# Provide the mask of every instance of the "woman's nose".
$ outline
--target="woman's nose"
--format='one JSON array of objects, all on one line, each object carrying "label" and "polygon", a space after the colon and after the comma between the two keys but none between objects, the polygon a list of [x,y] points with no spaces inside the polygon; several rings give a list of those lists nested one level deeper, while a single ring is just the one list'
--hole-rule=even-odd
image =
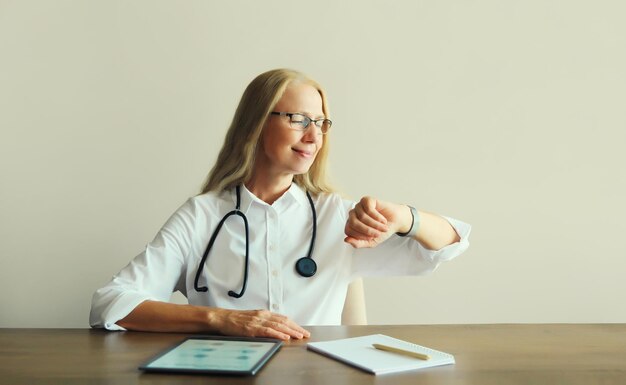
[{"label": "woman's nose", "polygon": [[317,142],[322,140],[322,138],[321,129],[316,126],[314,122],[311,122],[306,128],[304,132],[302,140],[306,142]]}]

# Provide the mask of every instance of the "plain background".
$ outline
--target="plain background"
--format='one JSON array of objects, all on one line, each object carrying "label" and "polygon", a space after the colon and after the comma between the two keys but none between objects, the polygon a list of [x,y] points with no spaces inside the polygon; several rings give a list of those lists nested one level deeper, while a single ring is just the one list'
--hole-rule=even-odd
[{"label": "plain background", "polygon": [[626,254],[624,250],[626,107],[626,4],[620,1],[224,1],[0,1],[0,327],[87,327],[92,293],[145,247],[172,212],[198,191],[215,158],[244,87],[258,74],[277,67],[296,68],[309,74],[327,88],[333,121],[330,170],[334,185],[352,199],[370,195],[462,219],[473,226],[470,251],[428,276],[365,280],[369,323],[626,322]]}]

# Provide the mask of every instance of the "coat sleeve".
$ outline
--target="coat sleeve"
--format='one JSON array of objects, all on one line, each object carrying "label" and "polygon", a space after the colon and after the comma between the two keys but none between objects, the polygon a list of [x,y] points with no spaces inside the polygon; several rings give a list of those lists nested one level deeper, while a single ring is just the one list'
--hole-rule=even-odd
[{"label": "coat sleeve", "polygon": [[399,276],[428,274],[436,269],[440,263],[451,260],[464,252],[469,246],[470,225],[461,221],[448,217],[444,217],[452,226],[460,237],[460,241],[447,246],[439,250],[429,250],[413,239],[394,235],[378,246],[373,248],[360,248],[354,250],[352,265],[352,276]]},{"label": "coat sleeve", "polygon": [[168,301],[174,291],[179,290],[185,293],[184,278],[185,262],[190,246],[190,238],[193,226],[193,211],[189,200],[172,215],[150,243],[146,246],[145,250],[134,258],[131,262],[112,278],[110,282],[93,293],[90,317],[90,325],[95,328],[105,328],[109,330],[126,330],[115,323],[124,318],[138,305],[146,300],[163,301]]}]

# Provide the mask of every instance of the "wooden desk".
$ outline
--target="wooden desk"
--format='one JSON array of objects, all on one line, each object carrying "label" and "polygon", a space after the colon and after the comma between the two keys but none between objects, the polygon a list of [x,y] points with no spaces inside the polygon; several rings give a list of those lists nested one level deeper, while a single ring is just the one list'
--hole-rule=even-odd
[{"label": "wooden desk", "polygon": [[306,341],[288,342],[257,376],[244,378],[189,375],[146,374],[136,369],[138,365],[161,350],[184,338],[186,334],[171,334],[128,332],[112,332],[84,329],[0,329],[0,384],[144,384],[287,384],[291,385],[406,384],[605,384],[626,384],[626,324],[604,324],[600,325],[475,325],[310,327],[313,341],[325,340],[379,333],[410,341],[454,354],[457,362],[453,365],[388,375],[374,376],[306,350]]}]

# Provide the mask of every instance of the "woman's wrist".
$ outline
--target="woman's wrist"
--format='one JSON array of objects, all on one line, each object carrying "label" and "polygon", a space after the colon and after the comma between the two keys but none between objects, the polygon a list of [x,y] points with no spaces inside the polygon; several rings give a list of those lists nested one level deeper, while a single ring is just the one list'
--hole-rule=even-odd
[{"label": "woman's wrist", "polygon": [[204,313],[203,317],[204,317],[205,326],[209,332],[216,333],[220,333],[221,330],[223,309],[218,308],[206,307],[200,307]]},{"label": "woman's wrist", "polygon": [[417,232],[419,226],[420,218],[418,211],[414,207],[406,205],[402,205],[402,210],[404,214],[402,216],[403,220],[402,221],[403,224],[396,233],[398,236],[405,237],[409,237],[413,238]]}]

